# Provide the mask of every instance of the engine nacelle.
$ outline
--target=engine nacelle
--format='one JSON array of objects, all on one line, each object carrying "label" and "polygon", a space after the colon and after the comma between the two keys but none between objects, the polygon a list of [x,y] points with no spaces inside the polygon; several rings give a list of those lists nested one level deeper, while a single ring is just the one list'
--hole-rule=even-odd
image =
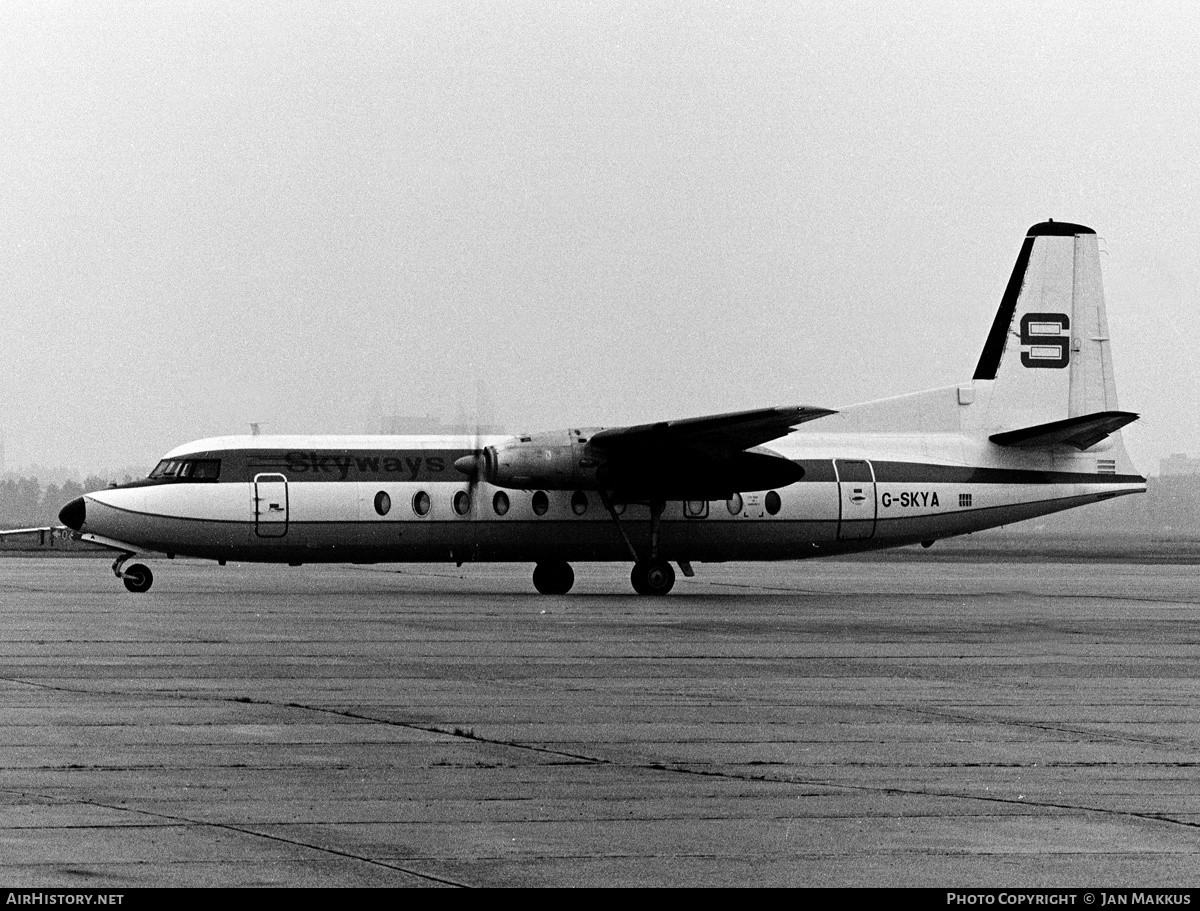
[{"label": "engine nacelle", "polygon": [[487,447],[480,453],[456,460],[456,468],[474,479],[510,489],[603,490],[613,493],[618,500],[685,499],[724,499],[732,493],[784,487],[799,480],[805,472],[799,465],[768,450],[744,451],[716,460],[700,452],[677,449],[641,449],[630,452],[608,453],[603,446],[588,443],[596,429],[546,432],[518,437],[515,442]]},{"label": "engine nacelle", "polygon": [[[565,430],[521,436],[516,442],[487,448],[473,460],[473,467],[479,472],[479,478],[493,485],[514,489],[598,489],[597,470],[604,462],[586,446],[591,432],[584,430]],[[472,463],[463,458],[467,465],[456,465],[468,473]]]}]

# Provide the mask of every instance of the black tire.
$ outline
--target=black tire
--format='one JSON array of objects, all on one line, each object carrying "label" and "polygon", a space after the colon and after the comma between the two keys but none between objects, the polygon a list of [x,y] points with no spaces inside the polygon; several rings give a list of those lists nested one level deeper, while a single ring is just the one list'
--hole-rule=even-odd
[{"label": "black tire", "polygon": [[123,570],[122,580],[127,590],[133,593],[142,593],[148,591],[153,583],[153,575],[150,569],[142,564],[134,564]]},{"label": "black tire", "polygon": [[574,584],[574,572],[568,563],[560,561],[551,561],[536,564],[533,574],[533,582],[536,589],[539,593],[547,595],[562,595],[568,593]]},{"label": "black tire", "polygon": [[636,563],[631,573],[631,582],[636,592],[641,595],[654,596],[664,596],[672,590],[675,580],[675,571],[668,562],[661,560],[649,560]]}]

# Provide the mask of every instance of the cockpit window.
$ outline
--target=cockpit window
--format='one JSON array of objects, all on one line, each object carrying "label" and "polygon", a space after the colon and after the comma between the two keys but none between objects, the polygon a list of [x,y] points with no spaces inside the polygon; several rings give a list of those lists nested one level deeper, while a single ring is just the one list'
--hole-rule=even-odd
[{"label": "cockpit window", "polygon": [[220,460],[197,460],[192,463],[193,467],[191,476],[193,480],[215,480],[219,477],[220,471]]},{"label": "cockpit window", "polygon": [[187,480],[195,481],[204,480],[215,480],[219,477],[220,469],[220,461],[215,459],[164,459],[151,471],[149,478],[153,480],[174,480],[178,481]]}]

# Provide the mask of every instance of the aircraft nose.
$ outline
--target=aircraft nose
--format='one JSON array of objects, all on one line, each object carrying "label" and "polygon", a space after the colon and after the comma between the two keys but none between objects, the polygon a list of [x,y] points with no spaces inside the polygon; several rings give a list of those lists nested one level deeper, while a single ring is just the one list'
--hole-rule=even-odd
[{"label": "aircraft nose", "polygon": [[86,519],[86,508],[84,498],[80,497],[69,502],[60,510],[58,518],[61,523],[75,531],[80,531]]}]

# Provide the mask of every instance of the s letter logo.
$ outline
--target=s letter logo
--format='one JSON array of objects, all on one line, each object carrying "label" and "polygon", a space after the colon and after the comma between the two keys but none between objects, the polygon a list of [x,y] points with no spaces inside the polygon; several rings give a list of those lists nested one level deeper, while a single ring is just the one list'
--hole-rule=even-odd
[{"label": "s letter logo", "polygon": [[1069,363],[1069,346],[1070,336],[1061,334],[1070,329],[1070,319],[1064,314],[1052,313],[1027,313],[1022,316],[1020,323],[1021,361],[1025,367],[1058,369],[1067,367]]}]

